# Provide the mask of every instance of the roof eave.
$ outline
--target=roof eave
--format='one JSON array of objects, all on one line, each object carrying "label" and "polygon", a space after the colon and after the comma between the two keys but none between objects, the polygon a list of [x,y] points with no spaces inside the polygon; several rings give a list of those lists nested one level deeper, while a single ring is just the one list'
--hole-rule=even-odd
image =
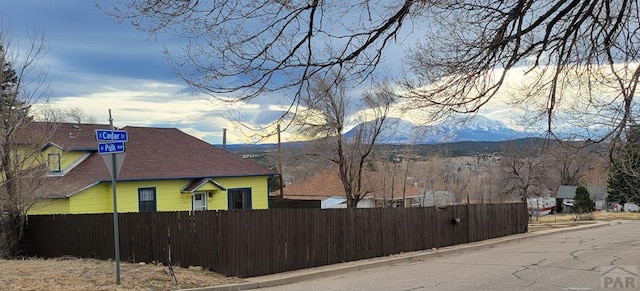
[{"label": "roof eave", "polygon": [[66,195],[65,197],[68,198],[83,191],[98,185],[103,181],[98,181],[96,182],[95,182],[79,189]]},{"label": "roof eave", "polygon": [[226,188],[225,188],[221,185],[211,178],[206,178],[208,179],[203,179],[202,182],[197,185],[193,187],[193,190],[184,190],[189,187],[191,183],[187,183],[180,191],[181,193],[186,194],[193,194],[193,193],[198,191],[201,187],[210,182],[211,183],[219,189],[226,192]]}]

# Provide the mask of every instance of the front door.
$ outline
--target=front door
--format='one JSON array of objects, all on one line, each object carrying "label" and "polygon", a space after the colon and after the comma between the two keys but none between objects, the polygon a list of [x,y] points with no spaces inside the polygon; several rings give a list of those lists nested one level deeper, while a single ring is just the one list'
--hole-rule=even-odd
[{"label": "front door", "polygon": [[193,209],[194,211],[203,210],[207,210],[207,194],[203,192],[197,192],[193,194]]}]

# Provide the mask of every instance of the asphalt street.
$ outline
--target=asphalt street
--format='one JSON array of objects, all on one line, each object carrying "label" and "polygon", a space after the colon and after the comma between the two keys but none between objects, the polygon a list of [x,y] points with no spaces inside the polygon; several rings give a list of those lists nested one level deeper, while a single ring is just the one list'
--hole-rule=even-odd
[{"label": "asphalt street", "polygon": [[637,272],[640,261],[640,221],[625,221],[619,224],[563,233],[557,233],[498,245],[489,248],[427,259],[420,261],[355,272],[270,288],[264,288],[259,290],[640,290]]}]

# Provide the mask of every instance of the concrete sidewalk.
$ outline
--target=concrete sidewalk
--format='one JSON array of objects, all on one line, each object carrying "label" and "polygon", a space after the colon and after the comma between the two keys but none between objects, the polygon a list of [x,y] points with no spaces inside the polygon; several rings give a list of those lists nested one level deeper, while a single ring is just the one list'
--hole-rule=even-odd
[{"label": "concrete sidewalk", "polygon": [[[302,281],[328,277],[351,272],[355,272],[375,268],[386,267],[399,264],[425,260],[435,257],[489,248],[499,244],[514,242],[535,237],[564,232],[575,231],[590,228],[607,226],[620,223],[619,221],[594,221],[596,222],[577,223],[573,222],[567,223],[550,224],[549,229],[539,230],[531,232],[464,244],[428,250],[392,255],[384,257],[367,259],[356,261],[323,266],[281,273],[249,278],[245,278],[246,282],[225,285],[188,289],[184,290],[198,291],[221,290],[246,290],[284,285]],[[532,224],[530,230],[539,226]]]}]

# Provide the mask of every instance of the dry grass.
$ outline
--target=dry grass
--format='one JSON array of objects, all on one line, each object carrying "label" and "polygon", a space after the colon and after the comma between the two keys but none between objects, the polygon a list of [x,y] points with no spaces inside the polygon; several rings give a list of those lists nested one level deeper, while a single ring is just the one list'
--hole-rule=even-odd
[{"label": "dry grass", "polygon": [[239,282],[243,280],[236,278],[229,278],[215,273],[193,268],[173,267],[178,283],[174,281],[167,271],[167,267],[161,265],[121,263],[121,285],[116,285],[115,262],[92,259],[72,259],[52,259],[0,260],[0,290],[171,290],[219,285]]},{"label": "dry grass", "polygon": [[[597,212],[593,214],[595,215],[595,220],[640,220],[640,213],[632,212]],[[538,221],[537,217],[532,219],[531,223],[548,223],[563,222],[576,221],[577,215],[575,214],[553,214],[540,217]]]}]

